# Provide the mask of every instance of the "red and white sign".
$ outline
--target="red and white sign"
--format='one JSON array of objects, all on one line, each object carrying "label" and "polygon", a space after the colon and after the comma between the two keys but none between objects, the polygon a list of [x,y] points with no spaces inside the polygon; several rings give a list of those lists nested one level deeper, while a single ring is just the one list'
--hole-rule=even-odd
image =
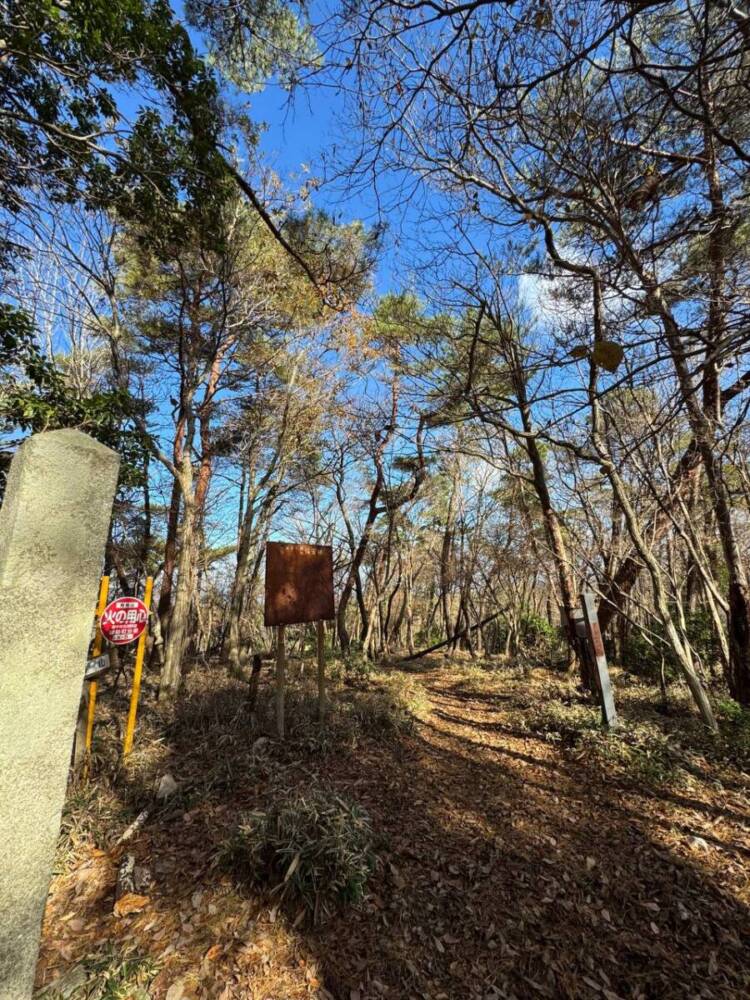
[{"label": "red and white sign", "polygon": [[120,597],[111,602],[105,609],[100,620],[101,631],[106,640],[116,645],[122,645],[130,643],[138,639],[146,627],[148,620],[148,611],[145,604],[140,599],[133,597]]}]

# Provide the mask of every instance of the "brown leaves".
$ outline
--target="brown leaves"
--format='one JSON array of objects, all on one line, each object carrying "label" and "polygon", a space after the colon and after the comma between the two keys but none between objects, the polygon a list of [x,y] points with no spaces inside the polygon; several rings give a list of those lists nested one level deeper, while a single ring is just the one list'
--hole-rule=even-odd
[{"label": "brown leaves", "polygon": [[121,918],[132,914],[139,913],[147,907],[150,901],[148,896],[141,895],[134,893],[126,893],[115,903],[114,912],[115,916]]},{"label": "brown leaves", "polygon": [[71,873],[68,886],[68,890],[75,898],[77,906],[82,909],[89,909],[102,900],[115,886],[117,875],[117,870],[113,861],[104,851],[93,849],[88,858]]}]

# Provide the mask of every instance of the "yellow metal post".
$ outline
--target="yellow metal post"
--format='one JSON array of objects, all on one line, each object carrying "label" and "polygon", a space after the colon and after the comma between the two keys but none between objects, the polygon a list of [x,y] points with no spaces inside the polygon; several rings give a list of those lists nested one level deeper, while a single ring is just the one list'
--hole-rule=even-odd
[{"label": "yellow metal post", "polygon": [[[96,632],[92,650],[93,659],[100,656],[102,651],[102,634],[100,624],[101,617],[107,605],[110,577],[102,576],[100,584],[100,588],[96,614]],[[85,743],[86,753],[90,752],[92,744],[96,702],[98,686],[96,680],[92,680],[89,684],[88,693],[88,710]]]},{"label": "yellow metal post", "polygon": [[[127,756],[132,749],[137,712],[146,642],[148,634],[148,623],[138,641],[129,711],[123,748],[123,756]],[[153,578],[149,576],[146,580],[143,601],[147,609],[150,610],[153,586]]]}]

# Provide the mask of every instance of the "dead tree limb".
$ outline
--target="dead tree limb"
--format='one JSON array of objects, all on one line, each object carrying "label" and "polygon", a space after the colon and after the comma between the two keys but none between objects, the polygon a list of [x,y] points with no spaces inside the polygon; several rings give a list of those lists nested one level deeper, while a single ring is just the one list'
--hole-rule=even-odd
[{"label": "dead tree limb", "polygon": [[501,615],[508,609],[502,609],[492,615],[454,634],[447,639],[422,650],[416,652],[405,657],[399,658],[396,662],[402,663],[414,660],[444,647],[453,642],[463,637],[473,630],[481,628]]}]

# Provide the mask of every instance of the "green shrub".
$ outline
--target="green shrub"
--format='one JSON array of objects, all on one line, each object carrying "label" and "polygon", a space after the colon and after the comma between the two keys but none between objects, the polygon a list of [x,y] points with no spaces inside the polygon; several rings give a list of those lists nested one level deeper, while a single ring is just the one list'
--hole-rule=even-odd
[{"label": "green shrub", "polygon": [[345,903],[355,903],[362,898],[374,864],[372,827],[368,816],[361,807],[332,791],[314,790],[307,793],[293,792],[282,795],[267,811],[245,814],[234,836],[221,851],[221,861],[240,879],[269,889],[283,899],[302,902],[308,912],[317,916]]},{"label": "green shrub", "polygon": [[552,646],[558,639],[558,629],[542,616],[529,613],[521,617],[520,624],[520,635],[524,645],[533,646],[545,645]]},{"label": "green shrub", "polygon": [[723,720],[731,724],[741,724],[747,715],[750,722],[750,715],[735,699],[727,698],[718,699],[715,703],[716,714]]},{"label": "green shrub", "polygon": [[354,648],[343,658],[343,675],[349,679],[354,680],[367,680],[375,668],[375,663],[360,650]]},{"label": "green shrub", "polygon": [[575,748],[575,756],[580,760],[603,765],[609,773],[621,776],[632,782],[649,786],[671,785],[680,784],[684,776],[681,767],[681,755],[679,749],[671,744],[668,736],[654,727],[642,725],[612,732],[581,733]]},{"label": "green shrub", "polygon": [[676,668],[669,656],[667,647],[657,642],[650,642],[640,630],[635,628],[630,630],[622,650],[622,666],[630,672],[638,676],[646,678],[652,682],[657,682],[660,677],[662,658],[664,658],[665,670],[665,676],[669,679],[673,679],[676,674]]},{"label": "green shrub", "polygon": [[[661,670],[662,656],[664,660],[665,677],[669,680],[676,678],[680,672],[679,665],[672,651],[668,646],[657,641],[650,642],[639,629],[631,629],[622,653],[623,666],[633,673],[645,677],[654,682],[659,680]],[[720,649],[710,612],[706,608],[685,614],[685,632],[692,648],[706,667],[720,660]]]},{"label": "green shrub", "polygon": [[750,710],[741,706],[733,699],[727,698],[718,702],[716,706],[721,725],[719,741],[712,740],[708,750],[708,755],[714,759],[722,760],[733,764],[744,771],[750,770]]},{"label": "green shrub", "polygon": [[651,785],[674,784],[682,779],[682,756],[680,748],[672,743],[669,736],[652,723],[623,722],[622,728],[609,732],[602,730],[600,708],[574,702],[566,704],[555,699],[532,707],[526,712],[521,724],[532,731],[542,734],[549,740],[561,743],[569,753],[582,762],[601,765],[608,773],[623,777],[630,781]]}]

